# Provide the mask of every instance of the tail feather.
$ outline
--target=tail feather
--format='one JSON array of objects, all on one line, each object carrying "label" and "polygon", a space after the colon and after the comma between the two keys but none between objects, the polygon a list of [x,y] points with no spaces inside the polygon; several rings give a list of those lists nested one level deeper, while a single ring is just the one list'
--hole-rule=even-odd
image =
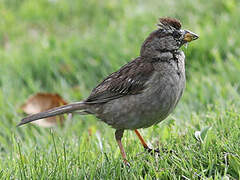
[{"label": "tail feather", "polygon": [[44,112],[42,112],[28,116],[22,119],[20,123],[16,126],[20,126],[27,123],[41,119],[54,116],[59,115],[66,113],[70,113],[74,111],[86,109],[86,105],[82,102],[78,102],[76,103],[70,104],[58,107],[48,110]]}]

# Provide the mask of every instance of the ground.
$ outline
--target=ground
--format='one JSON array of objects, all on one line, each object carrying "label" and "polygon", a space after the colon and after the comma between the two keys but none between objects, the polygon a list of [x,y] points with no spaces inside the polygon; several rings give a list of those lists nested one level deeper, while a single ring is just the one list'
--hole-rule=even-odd
[{"label": "ground", "polygon": [[[91,0],[87,1],[59,0],[17,1],[1,0],[0,5],[0,105],[0,178],[6,179],[127,179],[240,179],[240,63],[239,59],[240,53],[239,19],[240,3],[236,0],[204,0],[144,1]],[[144,151],[134,132],[129,131],[124,134],[123,142],[131,168],[123,166],[120,153],[117,144],[114,139],[114,130],[92,116],[76,116],[71,120],[67,120],[64,126],[50,129],[29,125],[19,128],[15,127],[24,115],[19,108],[29,95],[39,92],[59,93],[68,102],[78,101],[88,96],[92,88],[106,76],[127,62],[139,55],[140,46],[149,33],[155,29],[158,18],[164,16],[176,17],[181,20],[184,28],[199,34],[200,38],[182,49],[186,55],[187,86],[184,95],[173,114],[160,124],[140,131],[149,144],[155,148],[160,148],[160,155],[152,156]]]}]

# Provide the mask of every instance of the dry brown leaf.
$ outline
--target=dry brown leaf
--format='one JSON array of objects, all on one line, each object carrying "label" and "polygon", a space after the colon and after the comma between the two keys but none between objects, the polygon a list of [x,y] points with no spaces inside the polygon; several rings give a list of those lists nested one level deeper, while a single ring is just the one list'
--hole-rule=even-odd
[{"label": "dry brown leaf", "polygon": [[[29,115],[45,111],[52,108],[67,104],[67,102],[63,100],[61,96],[57,94],[43,93],[38,93],[29,97],[27,101],[21,106],[21,108],[25,113]],[[45,118],[37,121],[31,122],[33,123],[43,127],[52,127],[58,125],[58,124],[63,125],[64,120],[64,116],[62,115],[58,116],[48,118]]]}]

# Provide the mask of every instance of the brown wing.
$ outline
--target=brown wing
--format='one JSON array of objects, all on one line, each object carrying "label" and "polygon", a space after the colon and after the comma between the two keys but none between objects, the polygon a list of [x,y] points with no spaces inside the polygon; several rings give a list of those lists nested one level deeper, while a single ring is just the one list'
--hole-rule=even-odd
[{"label": "brown wing", "polygon": [[147,80],[149,79],[153,72],[153,65],[145,60],[141,59],[141,57],[139,57],[125,65],[119,70],[115,72],[110,75],[100,83],[97,87],[93,89],[91,95],[86,99],[85,103],[104,103],[117,98],[128,95],[132,95],[140,93],[145,87],[144,85]]}]

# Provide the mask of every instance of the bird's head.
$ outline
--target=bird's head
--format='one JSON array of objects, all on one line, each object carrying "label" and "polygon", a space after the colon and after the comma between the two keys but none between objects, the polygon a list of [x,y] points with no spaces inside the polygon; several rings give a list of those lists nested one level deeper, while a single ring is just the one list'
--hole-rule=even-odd
[{"label": "bird's head", "polygon": [[158,29],[152,32],[147,38],[144,42],[141,49],[141,56],[147,56],[151,54],[154,54],[155,51],[161,52],[172,51],[178,50],[181,46],[194,40],[198,39],[198,35],[188,30],[185,30],[181,29],[181,25],[180,21],[174,18],[170,18],[166,17],[168,18],[160,18],[159,20]]}]

